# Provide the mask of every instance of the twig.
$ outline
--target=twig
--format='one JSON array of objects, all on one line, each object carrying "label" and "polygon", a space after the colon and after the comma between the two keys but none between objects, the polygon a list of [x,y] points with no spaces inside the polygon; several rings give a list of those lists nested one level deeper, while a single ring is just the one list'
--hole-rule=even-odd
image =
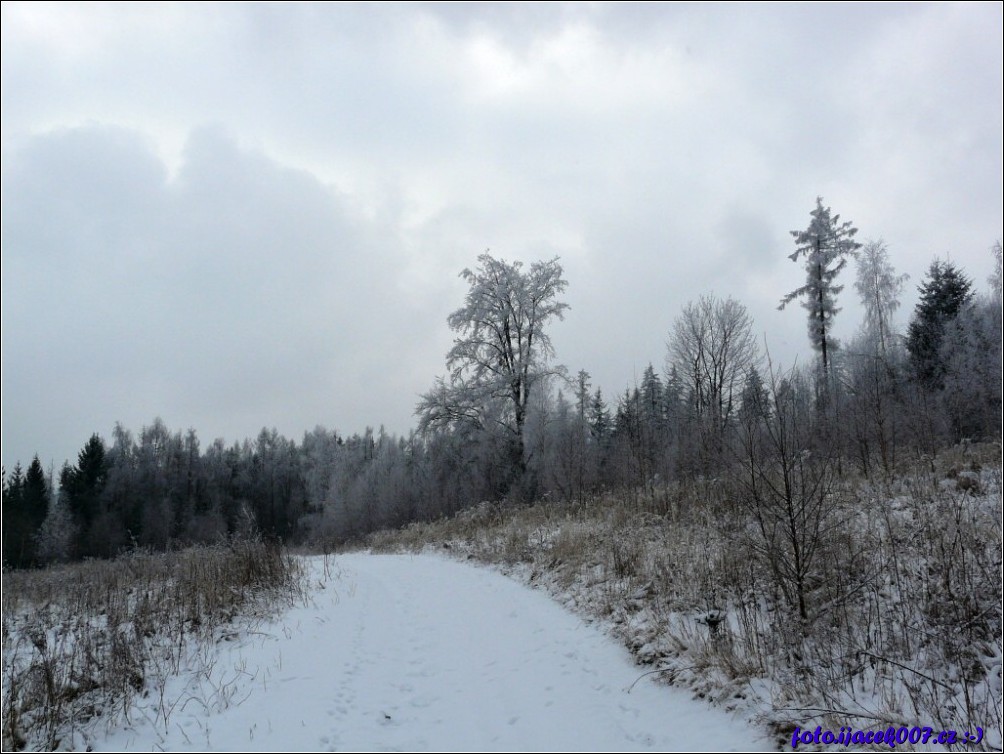
[{"label": "twig", "polygon": [[896,661],[888,659],[864,650],[860,650],[862,654],[869,656],[877,660],[888,663],[915,674],[925,679],[950,691],[954,691],[952,686],[941,681],[939,681],[923,673]]},{"label": "twig", "polygon": [[674,671],[682,671],[695,669],[697,666],[686,666],[684,667],[671,667],[661,668],[649,671],[642,674],[626,689],[626,693],[631,693],[631,691],[640,680],[650,675]]}]

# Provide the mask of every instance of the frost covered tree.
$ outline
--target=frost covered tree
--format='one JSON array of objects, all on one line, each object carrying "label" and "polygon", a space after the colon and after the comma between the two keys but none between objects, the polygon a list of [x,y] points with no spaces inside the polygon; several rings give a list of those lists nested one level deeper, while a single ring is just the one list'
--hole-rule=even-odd
[{"label": "frost covered tree", "polygon": [[997,241],[991,249],[991,252],[994,258],[994,269],[989,279],[993,300],[996,305],[1000,307],[1004,290],[1004,252],[1000,241]]},{"label": "frost covered tree", "polygon": [[683,397],[683,421],[687,425],[674,452],[677,467],[681,473],[709,473],[721,459],[727,433],[734,420],[747,370],[759,361],[759,352],[752,334],[752,319],[745,307],[732,298],[721,300],[711,296],[704,296],[696,302],[689,302],[676,320],[668,342],[667,370],[674,385],[674,390]]},{"label": "frost covered tree", "polygon": [[521,262],[507,262],[485,253],[479,256],[477,269],[464,269],[461,275],[470,285],[464,305],[449,316],[448,325],[458,336],[447,356],[448,379],[438,378],[433,389],[422,396],[416,411],[420,419],[420,429],[450,428],[465,424],[482,429],[499,429],[508,438],[513,466],[521,475],[526,471],[525,428],[532,393],[547,376],[563,371],[548,365],[554,351],[546,327],[554,318],[561,319],[568,305],[558,299],[567,286],[557,258],[535,262],[525,271]]},{"label": "frost covered tree", "polygon": [[991,290],[985,294],[971,295],[958,312],[945,326],[937,359],[943,371],[943,396],[953,440],[976,437],[999,438],[1001,429],[1002,380],[1001,365],[1002,342],[1001,267],[1001,248],[999,243],[992,248],[995,265],[994,273],[990,278]]},{"label": "frost covered tree", "polygon": [[979,437],[990,439],[999,438],[1001,429],[1001,351],[1002,337],[1000,305],[981,298],[967,305],[946,325],[939,355],[944,390],[943,397],[953,441]]},{"label": "frost covered tree", "polygon": [[759,353],[752,334],[753,321],[744,305],[731,298],[721,300],[711,296],[704,296],[696,302],[688,303],[676,321],[668,345],[668,359],[669,371],[678,375],[686,390],[690,409],[699,418],[708,422],[714,433],[721,435],[738,405],[747,370],[759,361]]},{"label": "frost covered tree", "polygon": [[893,329],[892,318],[899,305],[899,297],[902,291],[903,285],[909,276],[905,274],[897,275],[888,258],[888,251],[884,242],[880,240],[865,244],[858,257],[855,287],[865,308],[865,319],[863,327],[863,333],[873,352],[880,356],[885,356],[892,344]]},{"label": "frost covered tree", "polygon": [[575,406],[576,416],[573,425],[575,448],[575,477],[577,498],[581,501],[586,487],[592,484],[595,471],[597,454],[595,444],[590,442],[589,412],[591,407],[590,376],[588,372],[583,369],[578,372],[575,393]]},{"label": "frost covered tree", "polygon": [[76,534],[72,516],[68,509],[64,494],[58,494],[49,506],[47,515],[39,531],[38,542],[40,560],[45,563],[63,562],[71,558],[73,550],[73,542]]},{"label": "frost covered tree", "polygon": [[857,259],[857,277],[855,285],[865,310],[865,317],[859,334],[848,349],[848,358],[844,366],[843,382],[847,393],[846,412],[841,425],[865,474],[870,473],[874,448],[878,450],[878,458],[886,472],[890,471],[895,458],[900,421],[897,398],[901,391],[900,367],[903,360],[903,353],[893,320],[907,275],[897,275],[889,260],[886,246],[881,240],[864,245]]},{"label": "frost covered tree", "polygon": [[824,207],[821,197],[817,197],[817,208],[810,213],[812,219],[806,231],[791,230],[797,249],[788,257],[794,261],[804,258],[806,274],[806,284],[786,295],[782,300],[778,308],[783,310],[795,298],[804,298],[803,306],[808,312],[808,332],[812,346],[820,355],[820,362],[825,385],[836,344],[832,334],[832,320],[839,309],[835,304],[835,297],[844,287],[835,283],[835,279],[846,265],[848,256],[854,256],[861,245],[853,239],[858,230],[848,221],[840,223],[840,215],[832,215],[830,207]]},{"label": "frost covered tree", "polygon": [[560,389],[552,405],[549,409],[544,423],[542,440],[538,457],[541,461],[539,465],[550,489],[555,490],[564,499],[581,499],[583,488],[585,444],[583,440],[582,428],[576,410]]}]

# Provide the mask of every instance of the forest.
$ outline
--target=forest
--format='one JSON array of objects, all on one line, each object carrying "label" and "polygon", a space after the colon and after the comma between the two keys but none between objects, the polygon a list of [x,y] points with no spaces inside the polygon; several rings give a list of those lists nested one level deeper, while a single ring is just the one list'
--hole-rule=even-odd
[{"label": "forest", "polygon": [[[29,568],[87,558],[108,558],[133,549],[168,550],[255,534],[287,543],[329,548],[357,541],[376,531],[439,519],[488,501],[517,506],[539,500],[582,502],[597,494],[649,492],[687,481],[725,480],[766,533],[777,516],[798,517],[810,529],[834,484],[844,477],[891,478],[905,465],[960,443],[1001,441],[1001,245],[997,241],[988,257],[986,288],[948,259],[934,259],[918,286],[919,300],[903,328],[897,314],[907,280],[894,269],[882,241],[857,242],[857,229],[818,200],[807,229],[794,231],[792,260],[805,266],[805,285],[778,298],[780,306],[802,303],[813,359],[786,367],[773,361],[742,302],[708,293],[683,305],[668,331],[662,369],[649,364],[638,383],[613,396],[593,388],[588,370],[572,371],[556,362],[547,327],[564,316],[566,282],[558,258],[525,265],[484,254],[462,275],[470,286],[466,300],[447,320],[456,335],[442,375],[418,401],[416,428],[404,437],[370,429],[349,435],[319,425],[296,442],[269,428],[240,443],[201,442],[195,430],[173,431],[159,418],[135,432],[116,423],[109,439],[96,433],[84,442],[75,463],[45,470],[38,457],[3,472],[3,568]],[[865,313],[855,336],[840,344],[831,333],[841,298],[856,294]]]}]

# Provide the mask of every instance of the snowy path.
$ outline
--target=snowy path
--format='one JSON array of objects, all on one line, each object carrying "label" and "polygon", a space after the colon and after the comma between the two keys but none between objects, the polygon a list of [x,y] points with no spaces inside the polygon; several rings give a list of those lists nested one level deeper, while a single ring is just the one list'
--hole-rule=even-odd
[{"label": "snowy path", "polygon": [[[642,673],[621,647],[557,605],[551,599],[495,572],[431,556],[352,554],[333,559],[340,575],[316,594],[315,605],[290,611],[281,621],[233,645],[222,644],[213,675],[185,688],[181,680],[168,683],[166,701],[146,699],[147,710],[133,710],[132,723],[93,743],[95,749],[222,750],[529,750],[742,750],[771,748],[766,738],[722,712],[689,698],[688,694],[642,679],[629,694],[625,691]],[[226,709],[207,711],[204,700],[232,698]],[[311,566],[319,576],[324,561],[312,558]],[[154,724],[158,709],[171,711]]]}]

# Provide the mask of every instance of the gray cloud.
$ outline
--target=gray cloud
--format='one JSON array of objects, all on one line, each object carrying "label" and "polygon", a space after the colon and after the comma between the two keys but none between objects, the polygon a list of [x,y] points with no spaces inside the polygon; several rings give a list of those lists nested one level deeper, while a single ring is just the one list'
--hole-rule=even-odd
[{"label": "gray cloud", "polygon": [[[507,258],[563,257],[572,309],[553,332],[559,358],[614,396],[649,362],[662,366],[667,332],[684,303],[710,291],[744,301],[783,362],[808,353],[801,310],[775,311],[780,296],[802,283],[803,270],[789,261],[791,229],[805,227],[817,195],[859,227],[861,238],[886,238],[897,267],[919,282],[933,255],[951,252],[981,284],[991,267],[987,249],[1002,233],[1002,19],[999,6],[955,4],[746,8],[731,6],[566,4],[460,5],[430,3],[413,6],[274,5],[129,7],[4,5],[2,10],[3,290],[3,459],[72,456],[92,431],[107,432],[116,418],[135,428],[160,414],[171,427],[195,426],[203,438],[250,436],[265,424],[293,436],[319,422],[352,432],[382,422],[407,432],[416,396],[440,373],[451,338],[444,321],[465,294],[457,273],[487,248]],[[850,335],[857,317],[849,284],[837,328]]]},{"label": "gray cloud", "polygon": [[229,136],[215,129],[197,131],[189,141],[180,170],[173,180],[136,133],[96,126],[36,137],[20,155],[4,178],[10,194],[4,225],[4,393],[19,398],[4,405],[5,436],[12,429],[43,450],[59,417],[73,428],[73,443],[118,419],[134,428],[162,414],[169,422],[236,439],[273,424],[294,435],[320,421],[358,427],[407,415],[423,382],[412,383],[410,394],[388,396],[372,389],[413,347],[405,341],[413,327],[395,323],[421,321],[424,314],[395,296],[401,251],[349,211],[339,193],[303,171],[284,168],[258,153],[240,149]]}]

